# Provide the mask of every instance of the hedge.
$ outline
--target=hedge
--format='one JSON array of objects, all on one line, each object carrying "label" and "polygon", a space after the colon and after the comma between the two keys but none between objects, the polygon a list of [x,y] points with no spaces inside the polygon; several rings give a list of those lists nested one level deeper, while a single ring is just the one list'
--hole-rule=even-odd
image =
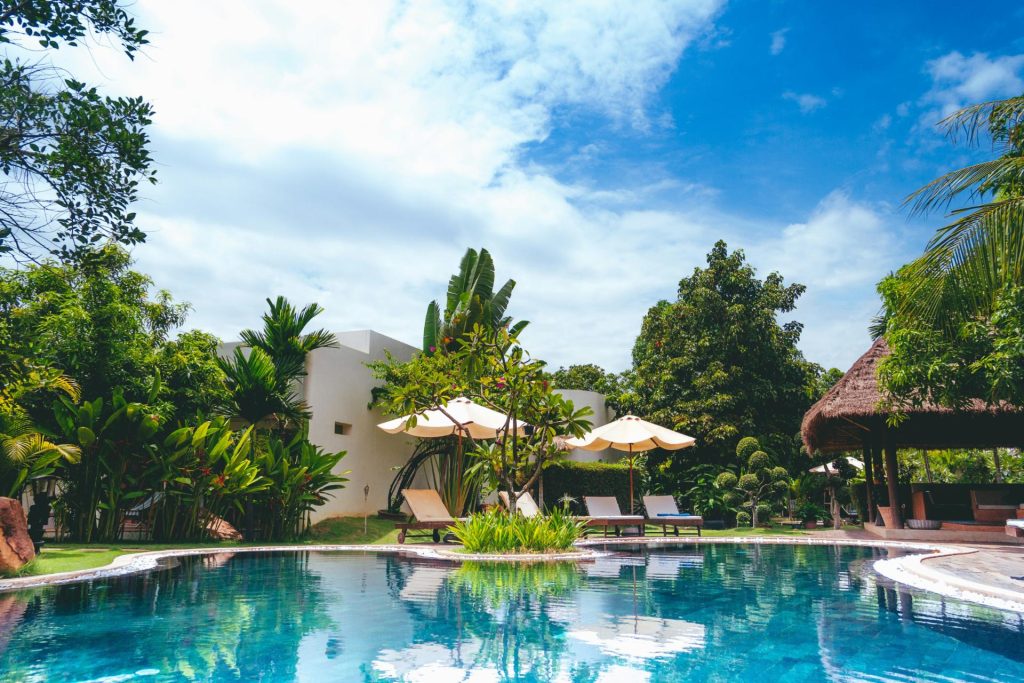
[{"label": "hedge", "polygon": [[[593,462],[559,461],[551,464],[544,469],[543,477],[544,502],[546,507],[557,505],[562,497],[567,495],[576,500],[569,505],[574,514],[586,514],[583,496],[615,496],[623,513],[629,513],[629,467],[625,464]],[[639,473],[634,470],[634,484],[636,488],[639,484]],[[634,491],[639,494],[639,488]]]}]

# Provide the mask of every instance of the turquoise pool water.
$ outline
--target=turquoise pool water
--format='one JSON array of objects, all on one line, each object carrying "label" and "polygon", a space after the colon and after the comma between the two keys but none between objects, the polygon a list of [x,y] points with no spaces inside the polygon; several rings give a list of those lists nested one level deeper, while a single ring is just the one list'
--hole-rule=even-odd
[{"label": "turquoise pool water", "polygon": [[0,595],[0,678],[5,681],[131,681],[468,681],[840,681],[1024,681],[1024,622],[1020,615],[984,609],[928,595],[899,593],[874,580],[868,565],[881,552],[864,548],[709,545],[631,552],[579,567],[569,564],[528,567],[438,564],[373,554],[311,553],[213,555],[147,574],[50,589]]}]

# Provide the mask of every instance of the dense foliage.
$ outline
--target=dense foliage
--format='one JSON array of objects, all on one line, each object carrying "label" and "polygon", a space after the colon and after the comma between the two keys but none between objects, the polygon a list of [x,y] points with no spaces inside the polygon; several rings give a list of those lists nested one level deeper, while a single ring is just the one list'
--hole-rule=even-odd
[{"label": "dense foliage", "polygon": [[[146,276],[132,269],[129,254],[114,245],[89,251],[89,258],[66,265],[50,261],[17,269],[0,269],[0,349],[15,358],[26,359],[43,368],[57,369],[73,379],[85,398],[110,397],[117,388],[128,402],[147,400],[170,426],[215,410],[227,396],[215,356],[216,338],[196,331],[172,340],[171,333],[185,322],[189,306],[174,302],[169,293],[160,289],[152,294],[153,282]],[[44,396],[26,402],[32,416],[48,426],[49,400]],[[148,396],[156,371],[167,381],[160,382],[160,393],[149,402]]]},{"label": "dense foliage", "polygon": [[627,510],[629,506],[629,467],[623,463],[581,462],[566,460],[558,460],[545,468],[543,476],[543,504],[549,507],[556,504],[565,505],[572,511],[578,514],[586,514],[583,496],[614,496],[617,500],[621,510]]},{"label": "dense foliage", "polygon": [[962,135],[972,144],[987,133],[1000,157],[951,172],[924,186],[907,199],[915,213],[927,213],[964,200],[969,206],[952,211],[953,222],[939,229],[922,256],[879,284],[884,312],[875,326],[875,334],[884,334],[892,353],[881,365],[880,380],[890,396],[888,401],[897,409],[927,400],[957,408],[976,398],[991,404],[1003,401],[1024,405],[1024,197],[1024,96],[972,106],[955,113],[941,123],[955,142]]},{"label": "dense foliage", "polygon": [[0,161],[5,180],[0,192],[0,252],[24,259],[52,253],[66,259],[82,256],[102,239],[129,244],[143,241],[146,235],[136,226],[131,204],[137,199],[140,182],[155,180],[146,129],[151,122],[152,107],[140,97],[108,97],[38,56],[37,52],[76,46],[91,36],[108,38],[130,58],[147,42],[147,32],[138,28],[119,0],[36,0],[18,3],[6,2],[0,14],[0,43],[6,48],[0,63],[0,113],[3,131]]},{"label": "dense foliage", "polygon": [[707,268],[696,268],[691,276],[681,279],[676,301],[661,301],[647,312],[633,351],[633,394],[626,407],[645,418],[696,437],[696,446],[676,454],[652,454],[653,471],[663,478],[665,490],[679,491],[688,489],[695,479],[688,469],[699,464],[740,465],[733,457],[735,444],[742,434],[755,434],[776,452],[782,465],[791,466],[799,455],[798,427],[803,414],[810,404],[821,368],[805,360],[797,346],[802,326],[797,322],[778,323],[779,316],[792,311],[804,288],[801,284],[785,284],[781,275],[773,272],[761,281],[740,250],[731,252],[721,240],[707,256]]},{"label": "dense foliage", "polygon": [[518,514],[510,514],[498,508],[474,514],[464,521],[457,521],[451,531],[467,551],[478,553],[551,552],[570,550],[577,539],[583,534],[585,522],[562,512],[558,507],[554,507],[548,516],[540,515],[528,518]]},{"label": "dense foliage", "polygon": [[16,269],[0,269],[0,467],[0,490],[16,497],[35,476],[54,475],[60,479],[55,509],[62,531],[76,541],[109,541],[120,537],[127,521],[137,523],[150,537],[167,540],[204,538],[217,520],[227,520],[259,538],[292,538],[304,530],[309,512],[346,481],[334,470],[345,453],[327,453],[307,442],[305,405],[294,394],[293,383],[303,375],[307,352],[333,343],[333,337],[322,330],[306,334],[302,331],[321,310],[315,304],[299,311],[282,298],[272,302],[261,332],[245,331],[243,337],[273,376],[267,392],[281,401],[253,416],[246,388],[223,371],[216,337],[196,330],[171,338],[189,309],[161,291],[152,296],[153,282],[131,268],[129,256],[119,247],[109,245],[88,251],[84,258],[68,263],[45,262]]}]

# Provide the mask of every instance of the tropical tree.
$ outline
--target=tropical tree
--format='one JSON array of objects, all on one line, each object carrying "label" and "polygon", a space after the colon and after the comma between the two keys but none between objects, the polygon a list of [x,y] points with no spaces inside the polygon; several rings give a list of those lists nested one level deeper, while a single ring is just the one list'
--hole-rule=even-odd
[{"label": "tropical tree", "polygon": [[[80,456],[80,450],[73,444],[60,444],[38,429],[20,402],[28,394],[62,393],[75,402],[79,397],[79,388],[75,382],[55,369],[40,365],[32,359],[19,357],[5,351],[0,353],[0,375],[4,383],[0,386],[0,496],[18,497],[32,478],[52,474],[62,461],[75,462]],[[4,334],[6,326],[0,323],[0,342],[6,341]]]},{"label": "tropical tree", "polygon": [[[150,494],[152,485],[146,478],[147,465],[154,460],[162,418],[146,403],[128,401],[120,390],[115,390],[110,398],[99,397],[78,405],[64,396],[54,404],[54,413],[62,438],[78,447],[82,455],[77,461],[64,463],[61,472],[63,486],[56,507],[64,525],[74,540],[83,542],[115,540],[119,536],[127,508]],[[147,399],[151,404],[160,393],[158,376],[153,382]]]},{"label": "tropical tree", "polygon": [[[76,382],[83,397],[111,397],[116,389],[130,402],[144,401],[162,415],[166,424],[175,425],[192,420],[197,413],[211,414],[224,399],[223,376],[215,362],[216,338],[199,332],[188,332],[174,340],[173,331],[185,322],[189,305],[175,302],[167,291],[154,290],[152,279],[132,269],[130,254],[113,244],[89,250],[88,257],[71,263],[44,262],[17,269],[0,269],[0,341],[11,359],[30,358],[36,366],[50,368]],[[22,403],[35,421],[45,428],[55,428],[48,400],[37,394],[23,396]],[[150,404],[149,391],[157,372],[165,372],[169,382],[160,382],[161,392]]]},{"label": "tropical tree", "polygon": [[991,311],[1004,288],[1024,283],[1024,99],[1023,95],[1005,100],[987,102],[964,108],[941,121],[939,125],[954,143],[962,141],[974,146],[984,137],[989,137],[1000,156],[945,174],[911,194],[906,201],[913,215],[930,213],[963,200],[968,205],[953,210],[950,215],[954,220],[936,232],[922,256],[910,265],[907,273],[911,283],[898,309],[955,337],[959,324]]},{"label": "tropical tree", "polygon": [[528,321],[520,321],[513,324],[506,310],[516,282],[510,278],[495,292],[495,270],[492,257],[486,249],[476,250],[469,248],[461,260],[459,271],[450,278],[445,307],[443,313],[437,301],[431,301],[428,305],[424,324],[423,353],[432,354],[440,350],[454,351],[463,337],[477,325],[492,330],[507,326],[515,337],[528,325]]},{"label": "tropical tree", "polygon": [[[694,463],[742,465],[735,461],[731,445],[744,434],[757,434],[778,453],[783,463],[793,462],[800,452],[795,435],[814,392],[809,390],[821,368],[805,360],[797,345],[803,325],[795,321],[779,324],[779,317],[792,311],[805,288],[798,284],[787,284],[777,272],[759,280],[740,250],[729,252],[726,244],[720,240],[707,257],[707,268],[697,268],[680,282],[676,301],[661,301],[647,312],[633,350],[632,389],[625,398],[625,408],[656,423],[694,436],[698,440],[683,458],[674,459],[671,454],[652,452],[651,457],[655,470],[675,479],[666,483],[666,489],[685,490],[687,482],[680,479]],[[671,466],[660,467],[658,460],[668,458]]]},{"label": "tropical tree", "polygon": [[[155,180],[148,148],[152,108],[140,97],[108,97],[44,60],[24,61],[15,50],[6,50],[0,65],[0,164],[5,178],[0,191],[0,254],[8,253],[21,260],[51,253],[65,259],[89,255],[92,246],[104,239],[131,245],[145,239],[129,207],[137,199],[140,182]],[[4,2],[0,14],[0,44],[45,51],[77,46],[86,36],[101,36],[118,45],[130,59],[147,42],[147,31],[139,29],[119,0],[34,0],[30,2]]]},{"label": "tropical tree", "polygon": [[226,377],[234,414],[253,424],[268,418],[276,419],[282,429],[296,429],[299,422],[309,417],[309,408],[296,392],[298,381],[306,376],[306,361],[308,354],[317,349],[338,346],[335,335],[323,329],[307,332],[303,331],[324,309],[314,302],[299,311],[282,296],[273,301],[267,298],[269,309],[263,316],[263,330],[244,329],[240,336],[248,352],[240,347],[236,347],[231,357],[219,359],[220,367]]}]

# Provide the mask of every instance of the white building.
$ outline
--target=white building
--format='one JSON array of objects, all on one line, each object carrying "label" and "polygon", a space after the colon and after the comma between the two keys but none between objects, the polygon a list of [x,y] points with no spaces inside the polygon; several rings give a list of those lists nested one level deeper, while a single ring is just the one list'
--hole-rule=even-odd
[{"label": "white building", "polygon": [[[333,496],[313,513],[313,522],[330,517],[372,515],[387,506],[387,492],[398,468],[406,463],[415,446],[416,438],[385,433],[376,426],[392,417],[369,407],[372,389],[378,384],[366,365],[369,361],[385,359],[385,351],[401,362],[410,359],[418,348],[370,330],[335,333],[339,346],[314,350],[307,359],[307,374],[298,390],[312,412],[309,428],[309,441],[329,451],[347,451],[336,471],[349,473],[345,489],[332,492]],[[610,413],[601,394],[588,391],[562,391],[576,406],[589,405],[595,413],[590,419],[595,427],[607,423]],[[617,460],[622,454],[576,450],[568,454],[570,459],[582,461]],[[221,345],[221,354],[230,354],[238,342]]]}]

